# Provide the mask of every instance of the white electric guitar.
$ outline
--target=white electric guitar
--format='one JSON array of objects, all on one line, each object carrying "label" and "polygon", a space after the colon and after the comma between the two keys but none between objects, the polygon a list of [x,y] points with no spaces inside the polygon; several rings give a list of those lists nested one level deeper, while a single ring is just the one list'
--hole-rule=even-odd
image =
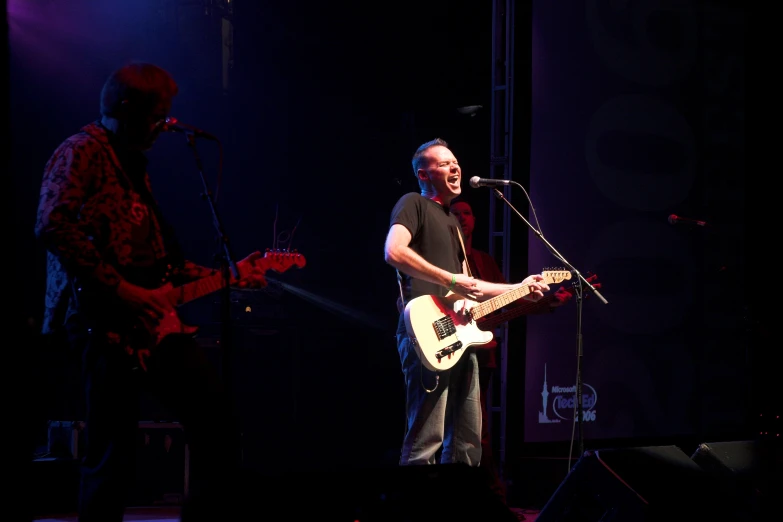
[{"label": "white electric guitar", "polygon": [[[478,320],[530,294],[530,287],[526,285],[514,289],[480,303],[450,292],[444,297],[429,295],[420,296],[409,301],[405,308],[404,315],[407,331],[424,366],[432,371],[448,370],[457,363],[467,348],[474,345],[483,345],[488,343],[494,338],[492,332],[479,329],[477,325]],[[543,270],[542,275],[548,285],[556,284],[572,278],[569,270]]]}]

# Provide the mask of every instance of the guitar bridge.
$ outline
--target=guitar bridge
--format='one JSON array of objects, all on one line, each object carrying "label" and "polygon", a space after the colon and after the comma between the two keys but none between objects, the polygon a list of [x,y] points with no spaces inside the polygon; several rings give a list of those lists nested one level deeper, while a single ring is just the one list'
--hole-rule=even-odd
[{"label": "guitar bridge", "polygon": [[436,357],[439,362],[443,357],[447,357],[457,351],[463,348],[463,345],[461,341],[457,341],[451,345],[440,350],[436,353]]},{"label": "guitar bridge", "polygon": [[433,326],[437,337],[441,340],[447,337],[456,333],[456,328],[452,319],[450,316],[445,316],[433,322]]}]

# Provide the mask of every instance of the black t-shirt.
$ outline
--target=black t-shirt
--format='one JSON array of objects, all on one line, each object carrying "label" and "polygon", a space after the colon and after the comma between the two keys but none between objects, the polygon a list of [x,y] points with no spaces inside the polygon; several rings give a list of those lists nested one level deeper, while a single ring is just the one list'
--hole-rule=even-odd
[{"label": "black t-shirt", "polygon": [[[412,237],[409,247],[430,263],[452,273],[462,273],[462,265],[464,254],[458,236],[461,232],[458,220],[448,209],[438,203],[419,194],[411,192],[401,197],[392,211],[390,225],[401,224],[409,230]],[[419,279],[412,278],[406,274],[400,273],[402,280],[403,296],[406,304],[413,298],[423,295],[432,295],[445,296],[448,292],[447,287]]]}]

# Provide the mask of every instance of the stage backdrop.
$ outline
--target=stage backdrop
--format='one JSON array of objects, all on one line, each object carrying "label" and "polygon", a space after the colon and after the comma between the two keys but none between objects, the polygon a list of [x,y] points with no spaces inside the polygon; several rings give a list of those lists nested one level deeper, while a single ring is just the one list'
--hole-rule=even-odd
[{"label": "stage backdrop", "polygon": [[[530,193],[544,236],[585,276],[595,272],[608,305],[590,296],[583,301],[583,396],[586,440],[728,433],[742,428],[747,397],[742,275],[743,207],[743,16],[738,12],[685,1],[664,5],[651,1],[619,2],[538,0],[533,7],[531,159]],[[527,319],[524,430],[526,442],[567,440],[572,437],[577,361],[577,312],[576,299],[553,314]],[[560,265],[533,233],[529,235],[529,266],[531,271]],[[708,227],[668,222],[671,214],[707,221]]]}]

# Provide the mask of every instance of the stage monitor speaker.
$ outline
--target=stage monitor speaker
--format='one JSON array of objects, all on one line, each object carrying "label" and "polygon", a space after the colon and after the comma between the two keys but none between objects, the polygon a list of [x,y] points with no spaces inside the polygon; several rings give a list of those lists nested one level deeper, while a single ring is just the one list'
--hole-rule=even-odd
[{"label": "stage monitor speaker", "polygon": [[616,449],[606,449],[586,451],[560,485],[539,514],[536,522],[644,522],[657,520],[680,521],[708,520],[712,522],[729,521],[717,502],[717,491],[711,476],[678,447],[671,445]]},{"label": "stage monitor speaker", "polygon": [[734,519],[740,522],[760,520],[771,511],[773,499],[777,500],[782,492],[783,452],[780,442],[773,440],[747,440],[703,443],[698,446],[692,457],[695,462],[708,472],[714,475],[717,481],[722,502],[726,509],[732,509],[735,514]]}]

